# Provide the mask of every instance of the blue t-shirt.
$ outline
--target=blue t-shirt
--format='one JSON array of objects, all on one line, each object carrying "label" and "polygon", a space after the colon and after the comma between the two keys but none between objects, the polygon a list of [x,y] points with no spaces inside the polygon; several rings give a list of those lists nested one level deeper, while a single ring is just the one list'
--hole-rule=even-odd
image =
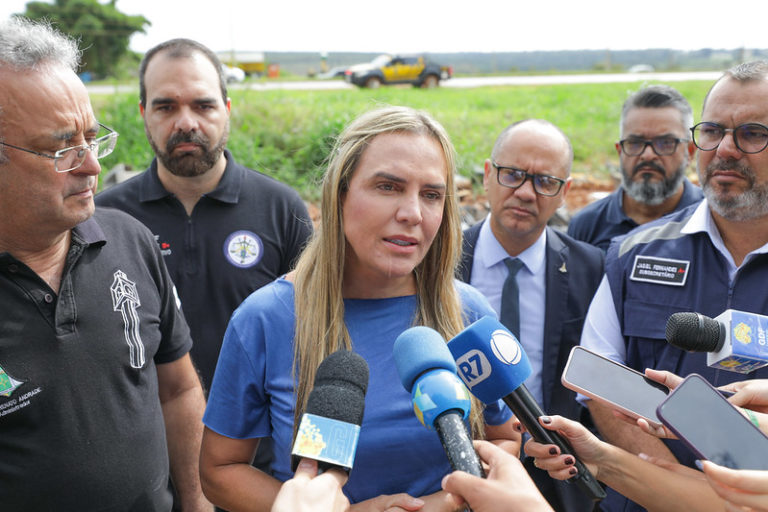
[{"label": "blue t-shirt", "polygon": [[[365,412],[354,464],[345,491],[351,502],[355,503],[381,495],[405,492],[416,497],[438,492],[442,477],[452,470],[437,435],[424,427],[414,415],[410,394],[402,387],[392,356],[394,342],[397,336],[412,325],[417,305],[416,295],[382,299],[345,299],[345,321],[355,351],[367,361],[370,370],[369,385],[365,400]],[[273,475],[281,481],[291,478],[290,459],[294,409],[293,354],[294,323],[294,286],[282,278],[253,293],[234,313],[227,330],[203,421],[207,427],[224,436],[240,439],[272,436],[274,443]],[[467,324],[485,315],[497,316],[479,291],[466,284],[456,281],[464,309]],[[502,424],[511,417],[511,412],[502,403],[486,406],[485,421],[492,425]]]}]

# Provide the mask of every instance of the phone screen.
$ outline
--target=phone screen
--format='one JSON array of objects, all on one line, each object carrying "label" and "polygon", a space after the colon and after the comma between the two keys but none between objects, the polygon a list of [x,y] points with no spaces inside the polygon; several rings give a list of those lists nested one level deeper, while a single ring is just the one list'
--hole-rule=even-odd
[{"label": "phone screen", "polygon": [[633,417],[641,417],[658,426],[662,424],[656,415],[656,408],[667,396],[669,390],[664,386],[647,378],[643,374],[576,345],[572,350],[562,377],[563,385],[596,400],[601,401]]},{"label": "phone screen", "polygon": [[696,374],[691,374],[659,405],[657,413],[662,422],[669,428],[699,456],[720,465],[734,469],[745,469],[768,470],[768,438],[702,377]]}]

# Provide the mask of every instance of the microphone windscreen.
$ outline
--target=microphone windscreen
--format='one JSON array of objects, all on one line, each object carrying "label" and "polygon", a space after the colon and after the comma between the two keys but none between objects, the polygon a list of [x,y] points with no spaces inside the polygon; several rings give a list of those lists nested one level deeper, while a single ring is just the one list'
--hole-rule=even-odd
[{"label": "microphone windscreen", "polygon": [[341,350],[331,354],[322,361],[317,370],[313,388],[309,395],[305,413],[311,414],[358,425],[362,424],[369,373],[368,365],[362,357],[354,352]]},{"label": "microphone windscreen", "polygon": [[421,374],[432,369],[443,369],[456,373],[456,365],[443,337],[435,330],[424,326],[410,327],[399,335],[395,341],[393,349],[393,358],[401,381],[406,391],[411,392],[414,383]]},{"label": "microphone windscreen", "polygon": [[718,350],[724,334],[720,322],[704,315],[694,312],[679,312],[671,315],[667,321],[665,333],[666,339],[671,345],[687,351],[714,352]]},{"label": "microphone windscreen", "polygon": [[345,350],[339,350],[327,356],[320,364],[316,372],[313,386],[316,387],[326,385],[330,385],[357,389],[364,395],[366,395],[369,378],[369,369],[365,360],[358,354],[354,352]]},{"label": "microphone windscreen", "polygon": [[531,366],[526,354],[516,338],[505,326],[491,316],[485,316],[468,326],[448,343],[448,347],[456,362],[459,376],[475,396],[485,403],[492,403],[508,395],[518,388],[531,374]]}]

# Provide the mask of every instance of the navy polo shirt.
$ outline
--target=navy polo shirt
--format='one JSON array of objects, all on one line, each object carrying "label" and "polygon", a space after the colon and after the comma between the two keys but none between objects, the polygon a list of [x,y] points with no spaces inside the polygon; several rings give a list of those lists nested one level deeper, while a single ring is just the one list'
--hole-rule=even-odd
[{"label": "navy polo shirt", "polygon": [[200,198],[191,215],[187,214],[181,202],[164,188],[158,177],[156,159],[147,171],[97,195],[96,204],[118,208],[137,218],[152,231],[180,296],[183,310],[188,321],[194,342],[191,355],[207,389],[211,384],[224,334],[231,314],[250,293],[289,271],[311,234],[312,227],[305,203],[293,189],[270,177],[237,164],[229,151],[225,151],[227,165],[219,184],[213,191]]},{"label": "navy polo shirt", "polygon": [[[619,188],[606,197],[588,205],[574,215],[569,224],[567,233],[574,238],[594,245],[606,252],[613,237],[626,234],[639,225],[623,212],[623,188]],[[678,211],[692,204],[698,203],[703,197],[702,190],[685,178],[683,182],[683,194],[673,212]]]},{"label": "navy polo shirt", "polygon": [[8,253],[0,253],[0,501],[4,510],[170,510],[171,498],[167,488],[169,474],[164,422],[159,398],[156,365],[174,361],[186,354],[191,346],[189,331],[177,303],[172,283],[150,231],[125,213],[97,208],[93,217],[74,228],[58,295],[31,269]]}]

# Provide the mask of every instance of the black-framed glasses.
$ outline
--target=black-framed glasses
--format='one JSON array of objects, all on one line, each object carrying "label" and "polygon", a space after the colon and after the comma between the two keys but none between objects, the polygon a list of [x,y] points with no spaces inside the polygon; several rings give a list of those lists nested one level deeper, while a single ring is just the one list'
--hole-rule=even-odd
[{"label": "black-framed glasses", "polygon": [[620,140],[619,144],[623,152],[628,156],[638,156],[642,154],[647,146],[651,146],[652,149],[657,156],[668,156],[674,154],[680,142],[688,142],[688,140],[674,137],[661,136],[650,139],[631,138]]},{"label": "black-framed glasses", "polygon": [[493,165],[497,170],[497,180],[500,185],[510,188],[515,189],[519,188],[530,178],[536,193],[543,196],[556,196],[567,181],[553,176],[542,174],[532,174],[518,168],[509,166],[500,166],[493,161]]},{"label": "black-framed glasses", "polygon": [[96,139],[92,142],[66,148],[57,151],[52,155],[35,151],[10,144],[4,142],[0,142],[1,145],[54,160],[54,168],[56,172],[63,173],[71,171],[78,168],[84,163],[89,150],[99,159],[111,154],[115,147],[117,138],[119,134],[112,129],[99,123],[100,128],[108,131],[108,133]]},{"label": "black-framed glasses", "polygon": [[742,152],[748,154],[758,153],[764,150],[768,145],[768,127],[759,123],[746,123],[733,128],[725,128],[722,124],[711,122],[701,122],[691,128],[694,143],[701,151],[711,151],[716,149],[721,143],[727,132],[731,132],[736,147]]}]

